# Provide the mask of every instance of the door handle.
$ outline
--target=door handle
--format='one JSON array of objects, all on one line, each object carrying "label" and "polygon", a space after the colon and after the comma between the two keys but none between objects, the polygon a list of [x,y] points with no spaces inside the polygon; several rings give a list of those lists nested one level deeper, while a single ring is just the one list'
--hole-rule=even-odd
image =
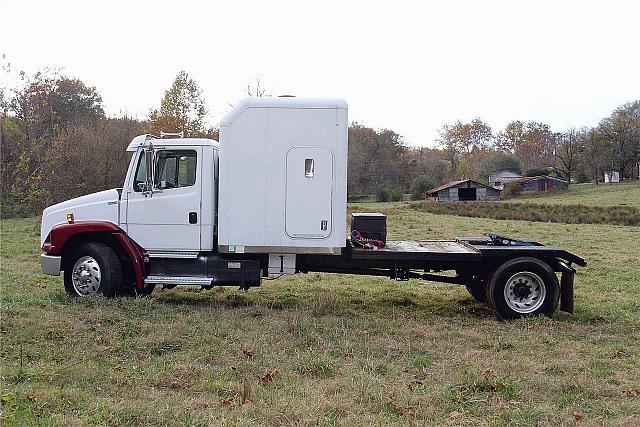
[{"label": "door handle", "polygon": [[189,224],[196,224],[197,222],[197,212],[189,212],[188,219],[189,217]]}]

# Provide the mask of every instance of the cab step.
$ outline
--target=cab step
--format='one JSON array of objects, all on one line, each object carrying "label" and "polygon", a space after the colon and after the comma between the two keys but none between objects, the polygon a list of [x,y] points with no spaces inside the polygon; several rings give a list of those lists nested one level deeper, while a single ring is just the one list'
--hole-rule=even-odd
[{"label": "cab step", "polygon": [[193,285],[208,286],[212,284],[214,278],[202,277],[180,276],[147,276],[144,281],[147,284],[175,285]]}]

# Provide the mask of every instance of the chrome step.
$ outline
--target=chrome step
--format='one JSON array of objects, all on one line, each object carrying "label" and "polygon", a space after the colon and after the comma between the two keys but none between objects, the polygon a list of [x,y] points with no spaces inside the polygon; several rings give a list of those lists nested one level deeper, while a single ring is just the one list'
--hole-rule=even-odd
[{"label": "chrome step", "polygon": [[157,251],[159,252],[147,252],[148,258],[170,258],[193,259],[198,257],[198,252],[175,252],[167,251],[163,252]]},{"label": "chrome step", "polygon": [[160,284],[183,285],[200,285],[207,286],[212,284],[213,278],[203,277],[177,276],[147,276],[144,281],[147,284]]}]

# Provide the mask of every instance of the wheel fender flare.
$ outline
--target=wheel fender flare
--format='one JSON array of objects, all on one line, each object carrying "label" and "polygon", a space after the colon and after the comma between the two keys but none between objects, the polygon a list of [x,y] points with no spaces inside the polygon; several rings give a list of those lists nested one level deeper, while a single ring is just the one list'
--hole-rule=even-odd
[{"label": "wheel fender flare", "polygon": [[132,263],[135,275],[136,287],[141,290],[144,286],[144,249],[128,236],[125,231],[115,224],[108,221],[79,221],[75,222],[59,224],[53,227],[49,233],[41,249],[48,254],[55,255],[61,255],[66,243],[73,237],[85,233],[104,232],[112,235],[130,259]]}]

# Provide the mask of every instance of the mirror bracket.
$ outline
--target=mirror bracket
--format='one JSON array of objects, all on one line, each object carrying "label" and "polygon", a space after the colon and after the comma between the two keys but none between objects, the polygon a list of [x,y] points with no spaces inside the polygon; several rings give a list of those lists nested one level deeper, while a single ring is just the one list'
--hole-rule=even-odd
[{"label": "mirror bracket", "polygon": [[152,197],[153,194],[155,170],[155,153],[153,145],[150,141],[147,141],[144,146],[144,150],[143,155],[145,156],[146,170],[144,188],[143,194],[147,197]]}]

